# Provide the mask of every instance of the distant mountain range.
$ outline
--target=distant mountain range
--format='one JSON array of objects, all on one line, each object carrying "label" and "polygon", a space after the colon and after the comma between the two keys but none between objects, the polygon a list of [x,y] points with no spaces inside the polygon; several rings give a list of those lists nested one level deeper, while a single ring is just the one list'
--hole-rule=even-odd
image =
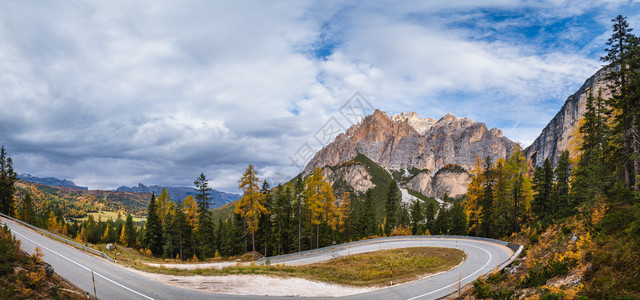
[{"label": "distant mountain range", "polygon": [[[174,187],[168,186],[164,187],[158,185],[148,186],[141,183],[137,186],[131,187],[121,186],[114,191],[123,192],[146,193],[155,193],[156,195],[160,194],[163,188],[166,188],[170,195],[170,196],[174,201],[179,199],[182,200],[190,195],[195,197],[196,192],[193,187]],[[210,194],[213,199],[213,208],[217,208],[240,198],[242,195],[222,192],[213,189]]]},{"label": "distant mountain range", "polygon": [[44,178],[33,176],[30,174],[23,173],[18,175],[19,179],[30,182],[44,185],[60,187],[66,187],[85,190],[88,190],[88,187],[78,186],[72,181],[65,179],[60,179],[52,177],[48,177]]},{"label": "distant mountain range", "polygon": [[[194,197],[196,192],[193,187],[173,187],[169,186],[165,187],[157,185],[147,186],[141,183],[137,186],[131,187],[122,186],[113,191],[118,192],[143,193],[148,194],[155,193],[157,196],[161,192],[163,188],[166,188],[174,202],[179,199],[182,200],[190,195]],[[25,181],[55,187],[62,187],[78,189],[88,191],[88,187],[78,186],[73,181],[65,179],[60,179],[52,177],[47,177],[45,178],[33,176],[29,174],[24,173],[17,176],[18,178]],[[212,207],[216,208],[240,198],[241,195],[212,190],[210,194],[213,199],[213,203]]]}]

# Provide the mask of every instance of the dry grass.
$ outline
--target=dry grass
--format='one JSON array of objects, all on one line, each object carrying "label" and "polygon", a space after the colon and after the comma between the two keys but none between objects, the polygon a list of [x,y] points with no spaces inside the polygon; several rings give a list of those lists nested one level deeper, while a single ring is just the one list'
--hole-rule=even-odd
[{"label": "dry grass", "polygon": [[427,275],[447,270],[461,263],[464,258],[464,253],[458,249],[442,248],[415,247],[417,248],[408,248],[385,250],[348,256],[320,263],[303,266],[284,266],[280,265],[262,266],[237,266],[225,268],[221,270],[212,269],[184,270],[151,267],[145,264],[135,263],[129,265],[138,269],[149,272],[186,276],[193,275],[213,276],[247,274],[256,274],[283,277],[298,277],[317,281],[356,286],[371,286],[388,285],[392,277],[392,266],[393,268],[393,284],[402,283],[418,279]]}]

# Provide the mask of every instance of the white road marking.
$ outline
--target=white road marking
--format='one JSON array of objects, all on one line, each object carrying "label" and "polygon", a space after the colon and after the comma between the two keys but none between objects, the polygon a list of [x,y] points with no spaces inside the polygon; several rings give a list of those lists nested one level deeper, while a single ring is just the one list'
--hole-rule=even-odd
[{"label": "white road marking", "polygon": [[[14,230],[13,233],[19,235],[27,240],[28,240],[37,245],[51,252],[72,262],[88,271],[91,271],[91,269],[65,256],[47,247],[42,245],[27,237],[22,234],[19,233]],[[99,273],[94,271],[95,275],[99,276],[112,283],[125,289],[138,295],[146,298],[150,300],[154,300],[154,299],[148,296],[143,294],[123,285],[112,280]]]},{"label": "white road marking", "polygon": [[[482,251],[486,252],[489,256],[489,258],[485,264],[473,273],[460,280],[461,283],[474,275],[479,272],[489,264],[492,258],[492,256],[487,250],[474,246],[470,245],[466,245],[467,247],[471,247],[482,250]],[[458,282],[455,282],[451,284],[441,288],[421,295],[410,298],[407,300],[412,300],[424,297],[443,290],[455,285]]]}]

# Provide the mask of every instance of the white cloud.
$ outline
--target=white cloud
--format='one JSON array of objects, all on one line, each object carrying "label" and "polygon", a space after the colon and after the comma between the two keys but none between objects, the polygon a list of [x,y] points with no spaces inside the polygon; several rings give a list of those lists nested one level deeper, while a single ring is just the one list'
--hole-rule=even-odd
[{"label": "white cloud", "polygon": [[[120,185],[149,184],[189,185],[201,171],[209,175],[215,188],[234,192],[237,178],[249,163],[255,163],[266,176],[280,172],[296,173],[288,158],[323,125],[354,92],[359,91],[376,106],[391,112],[410,111],[437,118],[448,111],[502,128],[512,138],[523,142],[532,141],[565,100],[600,65],[592,54],[607,36],[609,13],[626,4],[565,1],[550,1],[531,4],[526,1],[443,1],[409,2],[403,5],[383,1],[349,5],[336,2],[237,2],[153,2],[48,3],[8,2],[0,4],[0,107],[0,143],[6,145],[20,172],[73,179],[92,188],[114,188]],[[602,23],[599,29],[581,27],[559,34],[557,45],[541,44],[538,38],[524,39],[518,29],[529,24],[546,27],[567,16],[589,18]],[[522,17],[500,20],[491,17],[492,12],[525,12]],[[593,41],[580,49],[572,42],[591,36]],[[319,47],[328,53],[327,57],[315,57]],[[602,11],[590,16],[596,6]],[[637,12],[629,20],[637,20]]]}]

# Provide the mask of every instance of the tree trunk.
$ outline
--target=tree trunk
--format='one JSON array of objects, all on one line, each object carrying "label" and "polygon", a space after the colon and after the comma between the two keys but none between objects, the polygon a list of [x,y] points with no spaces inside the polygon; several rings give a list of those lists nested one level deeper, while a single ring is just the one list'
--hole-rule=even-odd
[{"label": "tree trunk", "polygon": [[316,242],[317,242],[316,249],[320,248],[319,247],[319,225],[321,224],[318,224],[317,227]]},{"label": "tree trunk", "polygon": [[636,192],[640,190],[640,185],[638,181],[640,174],[640,158],[639,160],[640,151],[637,126],[637,115],[635,112],[633,115],[631,128],[632,140],[633,157],[634,173],[634,189]]},{"label": "tree trunk", "polygon": [[252,248],[254,253],[255,251],[255,237],[254,239],[255,233],[252,232]]},{"label": "tree trunk", "polygon": [[298,208],[298,252],[301,252],[301,218],[302,220],[301,211],[301,204],[299,199]]}]

